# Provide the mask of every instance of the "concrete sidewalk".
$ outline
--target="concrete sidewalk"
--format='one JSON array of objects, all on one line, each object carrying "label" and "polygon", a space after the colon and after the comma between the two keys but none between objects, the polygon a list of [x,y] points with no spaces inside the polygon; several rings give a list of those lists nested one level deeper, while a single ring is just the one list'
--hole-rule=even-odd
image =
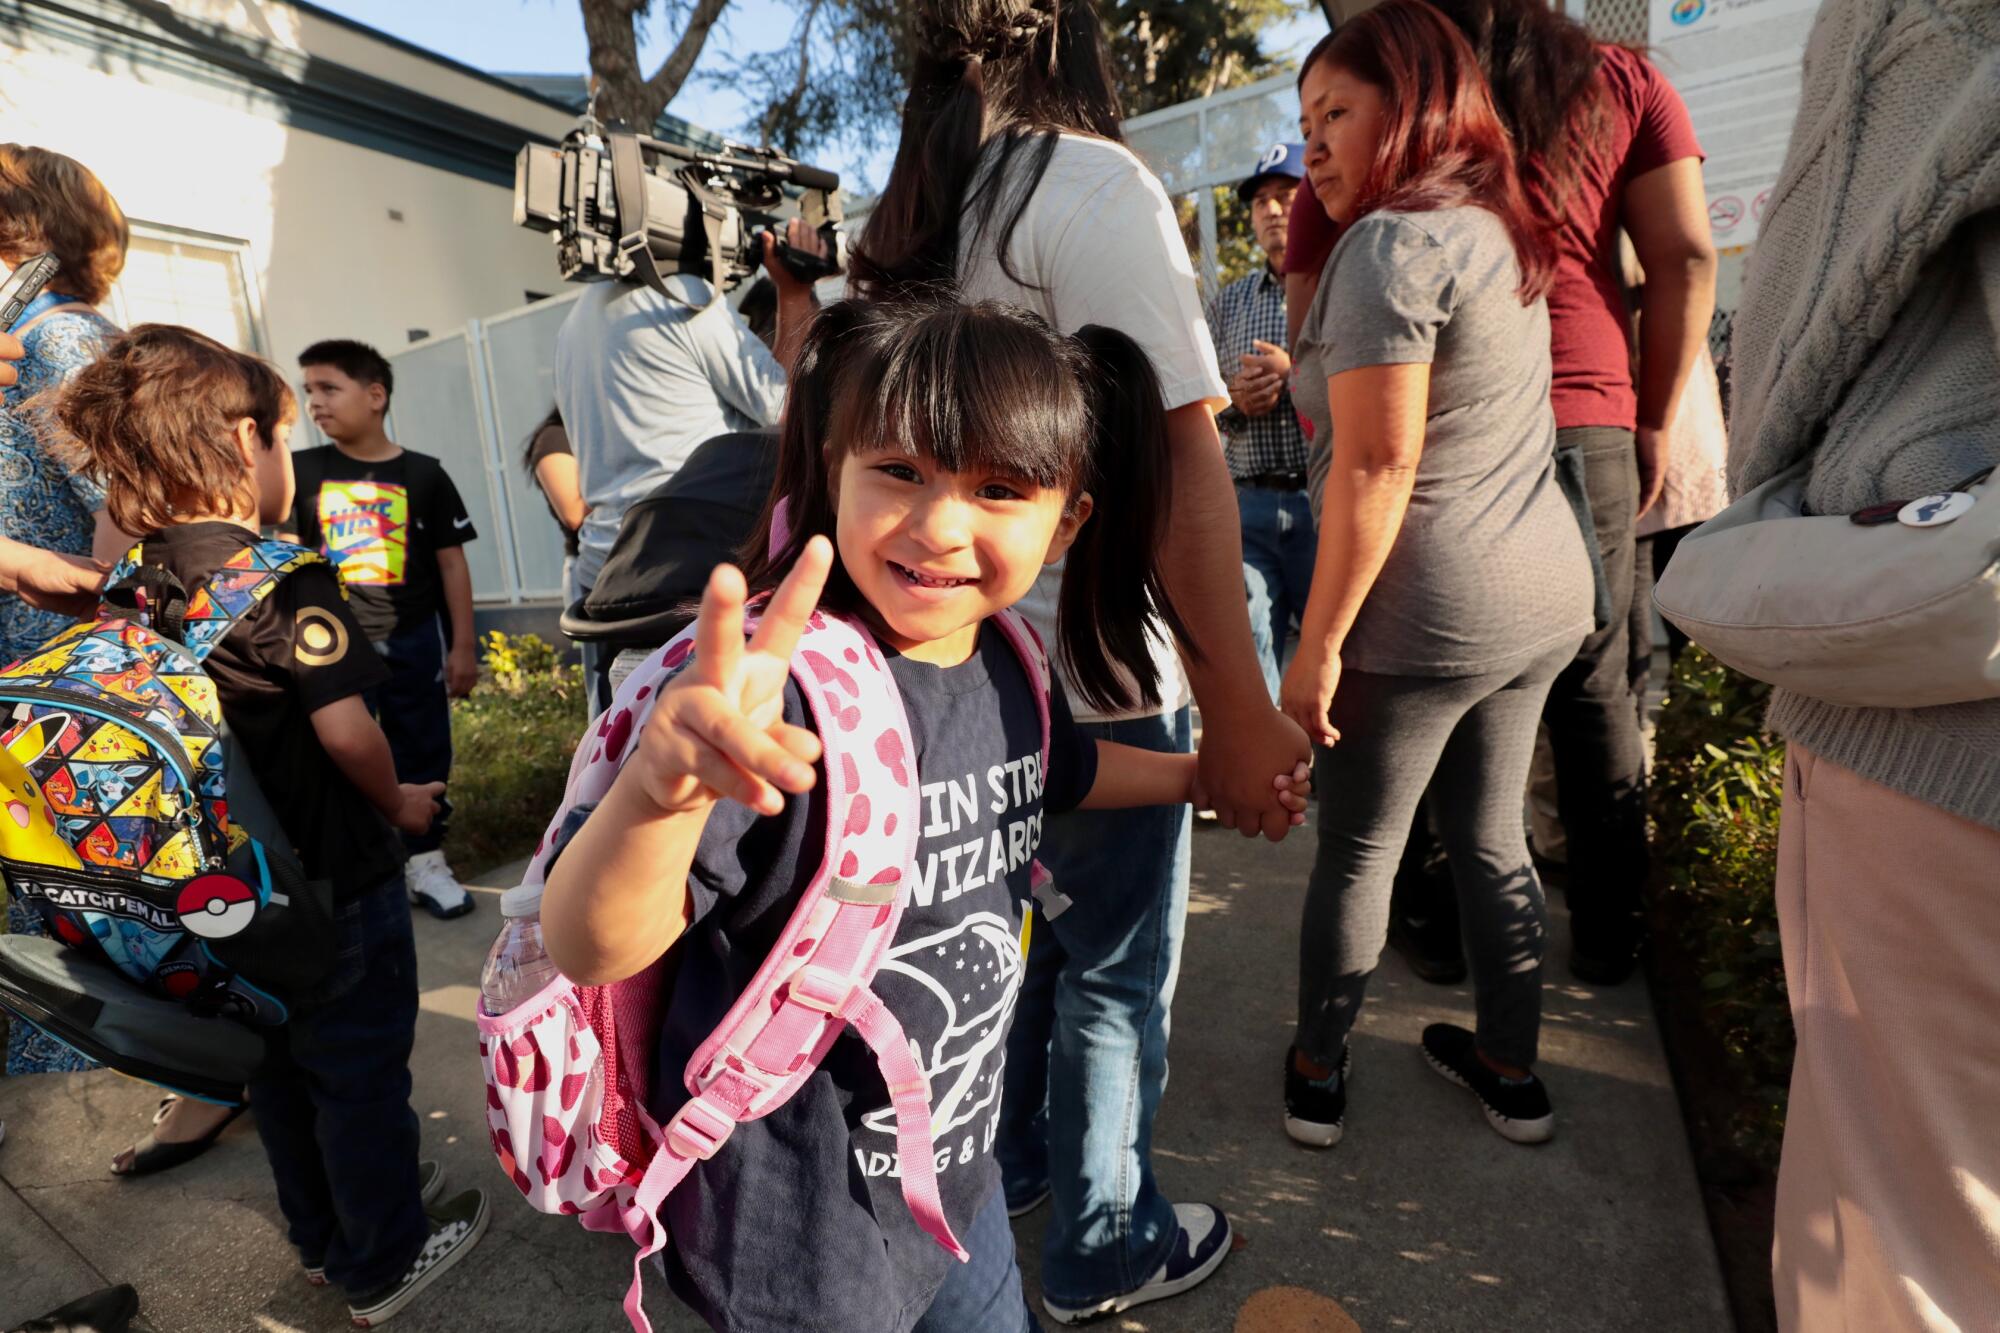
[{"label": "concrete sidewalk", "polygon": [[[1432,1074],[1415,1049],[1421,1027],[1440,1018],[1470,1023],[1470,990],[1425,986],[1387,957],[1354,1040],[1355,1075],[1344,1143],[1322,1154],[1295,1147],[1280,1128],[1280,1066],[1293,1022],[1298,912],[1313,845],[1309,829],[1276,848],[1212,828],[1198,833],[1187,946],[1174,1017],[1172,1082],[1156,1132],[1156,1167],[1173,1197],[1219,1202],[1237,1222],[1239,1250],[1202,1289],[1098,1324],[1117,1333],[1344,1333],[1348,1330],[1728,1330],[1730,1320],[1677,1109],[1642,982],[1602,993],[1551,981],[1541,1063],[1560,1117],[1557,1140],[1533,1150],[1507,1144],[1485,1126],[1471,1097]],[[287,1245],[255,1133],[240,1121],[204,1159],[159,1177],[125,1182],[109,1176],[109,1158],[143,1130],[157,1092],[110,1074],[0,1080],[0,1329],[107,1282],[133,1281],[145,1303],[141,1326],[163,1333],[345,1329],[340,1296],[307,1286]],[[425,986],[415,1062],[415,1106],[425,1121],[427,1153],[445,1161],[452,1187],[485,1186],[495,1211],[487,1240],[393,1326],[400,1330],[620,1330],[631,1247],[530,1211],[500,1174],[488,1148],[472,1018],[478,969],[499,918],[490,892],[475,915],[453,923],[416,919]],[[697,1329],[655,1278],[646,1308],[662,1333]],[[1044,1213],[1016,1224],[1032,1300]],[[1565,938],[1559,912],[1550,973],[1560,979]]]}]

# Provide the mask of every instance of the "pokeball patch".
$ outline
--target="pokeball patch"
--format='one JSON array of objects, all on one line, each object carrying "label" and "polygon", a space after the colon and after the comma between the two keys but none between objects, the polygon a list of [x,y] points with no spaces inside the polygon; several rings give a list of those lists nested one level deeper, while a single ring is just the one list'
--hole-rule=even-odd
[{"label": "pokeball patch", "polygon": [[227,874],[207,874],[194,879],[181,892],[177,900],[177,910],[183,927],[191,933],[205,939],[223,939],[236,935],[249,926],[259,907],[257,896],[250,886],[241,880]]}]

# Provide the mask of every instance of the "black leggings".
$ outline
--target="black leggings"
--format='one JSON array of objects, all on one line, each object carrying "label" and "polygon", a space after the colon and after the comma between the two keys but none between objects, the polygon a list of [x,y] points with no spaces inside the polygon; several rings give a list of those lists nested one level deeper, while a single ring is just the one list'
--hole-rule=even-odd
[{"label": "black leggings", "polygon": [[1477,676],[1421,677],[1344,672],[1333,700],[1332,721],[1343,737],[1337,746],[1316,751],[1318,848],[1308,887],[1301,936],[1298,1047],[1309,1060],[1336,1067],[1386,939],[1392,883],[1417,808],[1430,788],[1431,809],[1452,865],[1475,992],[1479,1046],[1495,1060],[1525,1067],[1536,1059],[1540,1010],[1540,971],[1546,928],[1545,904],[1522,831],[1521,805],[1538,723],[1551,682],[1576,653],[1576,641],[1566,641],[1522,666]]}]

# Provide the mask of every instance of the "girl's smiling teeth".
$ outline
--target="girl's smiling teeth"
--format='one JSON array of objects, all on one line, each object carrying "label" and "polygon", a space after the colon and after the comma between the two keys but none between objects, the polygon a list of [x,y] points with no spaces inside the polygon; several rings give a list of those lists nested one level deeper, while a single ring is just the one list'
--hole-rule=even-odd
[{"label": "girl's smiling teeth", "polygon": [[889,565],[899,577],[912,586],[936,590],[946,590],[970,585],[980,581],[975,577],[951,577],[927,574],[890,560]]}]

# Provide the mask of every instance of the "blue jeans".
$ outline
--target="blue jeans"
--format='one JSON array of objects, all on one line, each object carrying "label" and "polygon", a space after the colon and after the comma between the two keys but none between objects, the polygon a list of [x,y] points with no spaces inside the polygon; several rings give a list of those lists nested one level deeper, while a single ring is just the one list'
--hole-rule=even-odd
[{"label": "blue jeans", "polygon": [[1277,491],[1239,484],[1236,488],[1241,526],[1243,570],[1253,641],[1268,690],[1274,701],[1277,697],[1285,646],[1292,619],[1303,615],[1313,575],[1318,540],[1305,491]]},{"label": "blue jeans", "polygon": [[1041,1327],[1026,1303],[1003,1191],[996,1189],[960,1239],[972,1256],[966,1263],[953,1265],[929,1308],[913,1327],[911,1333],[1041,1333]]},{"label": "blue jeans", "polygon": [[[1189,881],[1190,821],[1186,805],[1068,813],[1049,819],[1039,857],[1074,904],[1051,922],[1037,915],[1008,1047],[1000,1133],[995,1146],[1008,1198],[1020,1203],[1050,1187],[1052,1215],[1044,1237],[1042,1289],[1058,1305],[1084,1306],[1143,1286],[1166,1259],[1179,1231],[1172,1205],[1157,1187],[1150,1158],[1151,1127],[1167,1080],[1168,1016],[1178,968]],[[1191,751],[1191,717],[1186,707],[1171,715],[1081,726],[1086,735],[1162,752]]]},{"label": "blue jeans", "polygon": [[[613,693],[609,686],[608,668],[615,653],[597,641],[574,641],[579,649],[585,687],[588,715],[587,722],[593,721],[608,708]],[[565,608],[576,608],[591,592],[609,553],[585,549],[567,563],[565,573]]]},{"label": "blue jeans", "polygon": [[[417,627],[396,634],[373,645],[391,673],[389,681],[363,695],[389,742],[398,782],[415,784],[448,781],[452,762],[452,740],[449,702],[445,678],[445,650],[442,624],[434,617]],[[401,834],[406,850],[416,855],[442,847],[448,828],[448,815],[441,813],[426,834]]]},{"label": "blue jeans", "polygon": [[335,908],[336,961],[332,972],[312,994],[294,1001],[291,1021],[271,1039],[266,1067],[249,1087],[251,1106],[292,1242],[306,1265],[323,1265],[329,1279],[355,1297],[367,1296],[400,1277],[424,1246],[430,1228],[418,1194],[420,1125],[410,1103],[412,1082],[409,1070],[418,1005],[417,966],[406,883],[400,873],[379,887]]}]

